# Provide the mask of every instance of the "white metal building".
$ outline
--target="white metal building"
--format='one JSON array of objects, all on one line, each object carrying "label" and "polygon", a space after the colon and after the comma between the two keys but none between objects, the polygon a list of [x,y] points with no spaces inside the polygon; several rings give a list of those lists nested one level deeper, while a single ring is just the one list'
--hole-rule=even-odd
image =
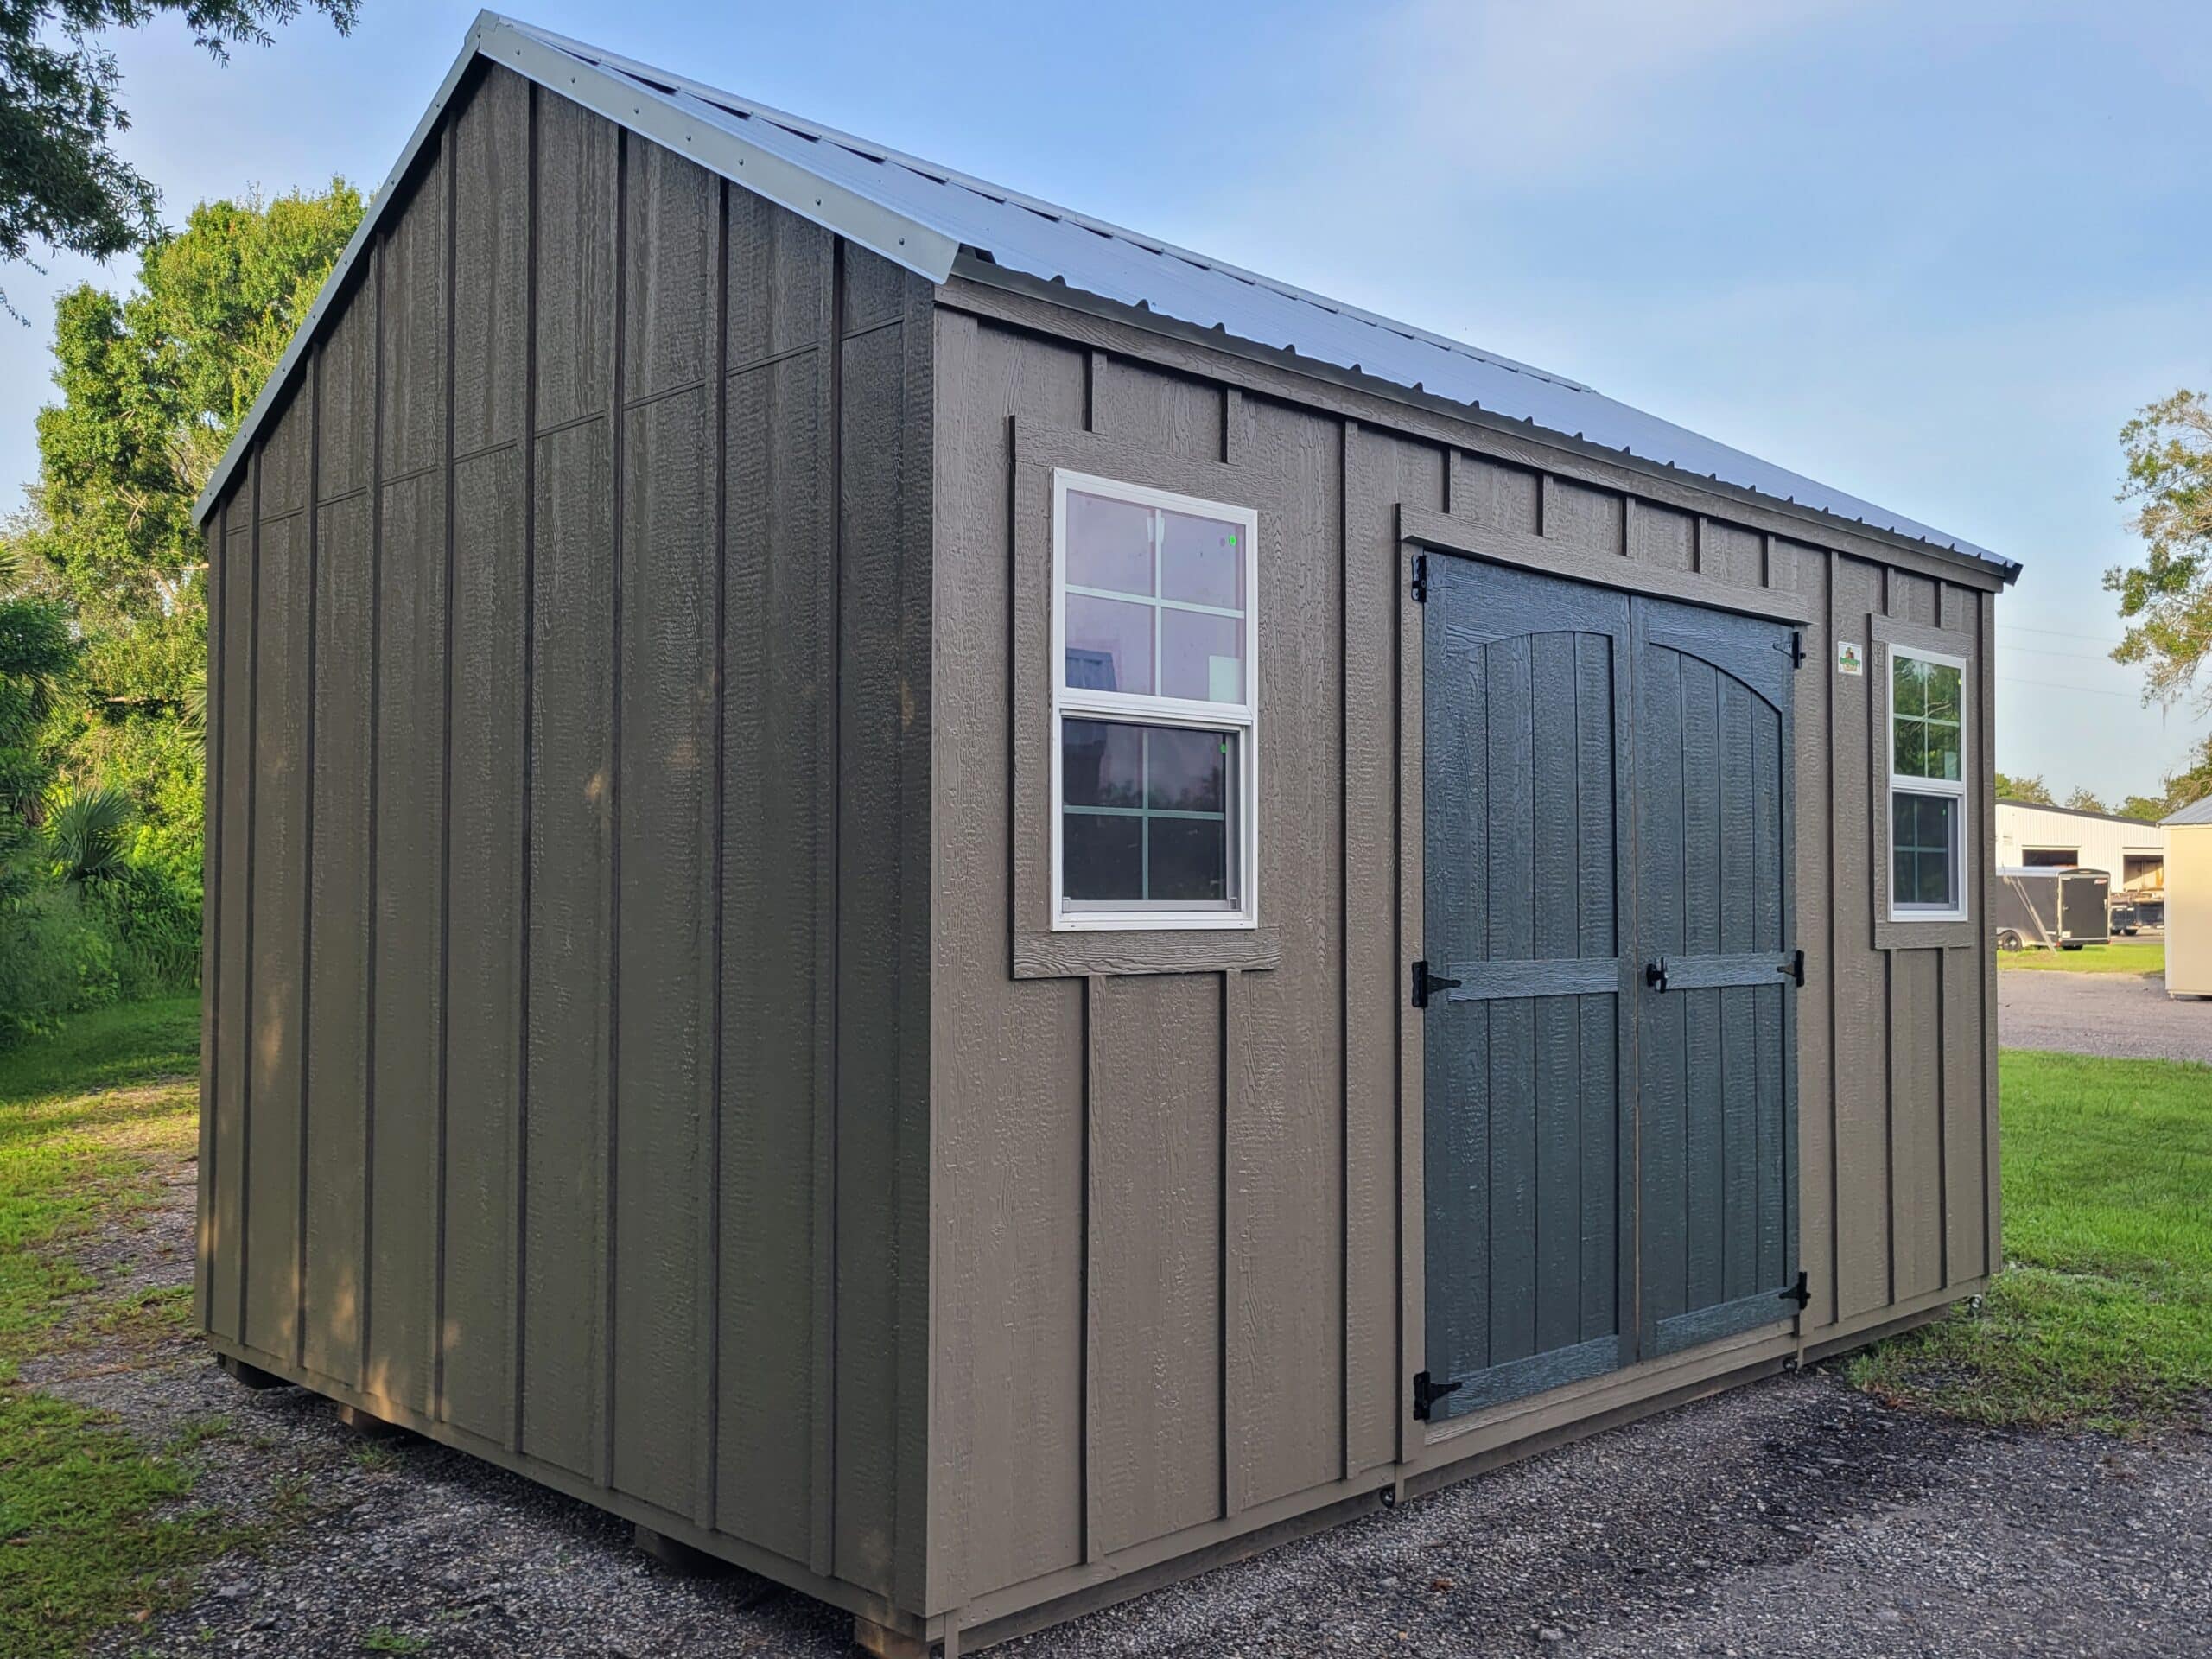
[{"label": "white metal building", "polygon": [[1999,868],[2079,866],[2108,872],[2115,892],[2130,887],[2164,870],[2169,836],[2163,824],[2109,814],[2000,799],[1995,806],[1996,861]]}]

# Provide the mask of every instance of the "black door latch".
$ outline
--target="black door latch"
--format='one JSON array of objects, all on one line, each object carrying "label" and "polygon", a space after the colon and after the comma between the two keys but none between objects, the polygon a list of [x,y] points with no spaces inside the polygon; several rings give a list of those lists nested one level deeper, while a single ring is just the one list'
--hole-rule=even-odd
[{"label": "black door latch", "polygon": [[1457,1380],[1440,1383],[1433,1381],[1429,1371],[1424,1370],[1416,1374],[1413,1382],[1413,1408],[1414,1418],[1421,1421],[1431,1421],[1435,1403],[1462,1388],[1462,1381]]},{"label": "black door latch", "polygon": [[1647,987],[1659,993],[1665,993],[1669,988],[1669,976],[1666,960],[1662,957],[1647,964],[1644,970],[1644,982]]},{"label": "black door latch", "polygon": [[1460,987],[1462,983],[1460,980],[1432,974],[1426,959],[1414,962],[1411,970],[1411,1003],[1414,1007],[1425,1008],[1429,1005],[1432,994]]}]

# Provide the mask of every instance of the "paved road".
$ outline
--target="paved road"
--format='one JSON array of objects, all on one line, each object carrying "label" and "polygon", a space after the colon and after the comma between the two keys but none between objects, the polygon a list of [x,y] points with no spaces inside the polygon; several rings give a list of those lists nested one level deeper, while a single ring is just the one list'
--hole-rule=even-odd
[{"label": "paved road", "polygon": [[2123,1058],[2159,1058],[2212,1063],[2212,1001],[2168,998],[2162,977],[2000,969],[1999,975],[1999,1039],[2003,1046]]}]

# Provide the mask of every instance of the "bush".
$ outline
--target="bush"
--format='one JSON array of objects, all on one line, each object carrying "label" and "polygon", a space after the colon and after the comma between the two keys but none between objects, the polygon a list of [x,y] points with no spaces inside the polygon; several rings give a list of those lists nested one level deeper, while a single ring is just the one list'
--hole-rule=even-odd
[{"label": "bush", "polygon": [[56,1029],[65,1015],[117,1001],[124,984],[118,943],[105,926],[87,912],[75,892],[44,886],[0,913],[0,1049]]},{"label": "bush", "polygon": [[198,979],[200,950],[200,895],[157,870],[125,864],[108,874],[88,879],[80,885],[84,908],[117,943],[120,995],[126,1000],[194,986]]}]

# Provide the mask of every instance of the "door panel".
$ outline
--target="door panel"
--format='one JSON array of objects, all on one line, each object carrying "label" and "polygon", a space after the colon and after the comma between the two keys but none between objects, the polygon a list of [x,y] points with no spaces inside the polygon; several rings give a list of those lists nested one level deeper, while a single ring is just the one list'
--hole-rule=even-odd
[{"label": "door panel", "polygon": [[1424,623],[1425,952],[1434,989],[1426,1013],[1426,1357],[1435,1417],[1448,1417],[1788,1317],[1796,1252],[1789,861],[1792,639],[1778,626],[1432,553]]},{"label": "door panel", "polygon": [[1433,561],[1425,624],[1427,948],[1435,974],[1458,982],[1431,1001],[1427,1020],[1427,1368],[1433,1380],[1458,1385],[1436,1414],[1446,1416],[1614,1368],[1620,1361],[1623,1188],[1621,1073],[1626,972],[1624,732],[1630,613],[1622,594],[1442,558]]},{"label": "door panel", "polygon": [[1789,1316],[1785,1291],[1795,1275],[1788,1056],[1792,1051],[1787,842],[1792,639],[1780,626],[1642,598],[1634,601],[1636,705],[1631,772],[1637,810],[1637,955],[1647,967],[1637,996],[1637,1111],[1643,1151],[1639,1196],[1643,1351],[1661,1354]]}]

